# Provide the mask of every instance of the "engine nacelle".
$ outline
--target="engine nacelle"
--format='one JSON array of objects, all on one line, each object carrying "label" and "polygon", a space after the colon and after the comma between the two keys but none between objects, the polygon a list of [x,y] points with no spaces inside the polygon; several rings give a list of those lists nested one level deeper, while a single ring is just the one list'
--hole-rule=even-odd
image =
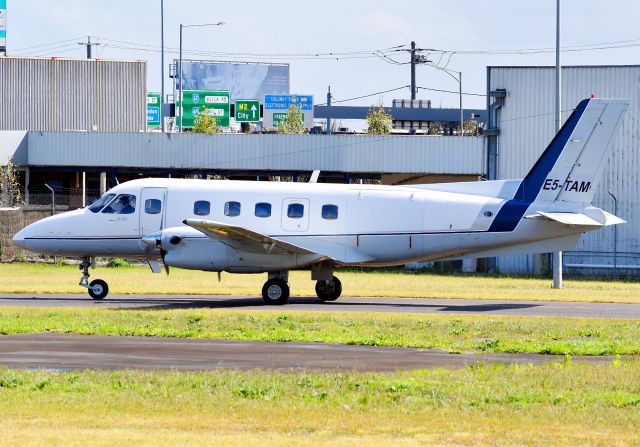
[{"label": "engine nacelle", "polygon": [[162,230],[160,237],[160,246],[165,253],[164,261],[167,266],[189,269],[211,271],[222,271],[228,269],[229,247],[221,242],[212,239],[200,232],[190,227],[175,227]]},{"label": "engine nacelle", "polygon": [[161,249],[164,253],[164,262],[167,266],[187,269],[211,271],[226,271],[234,273],[258,273],[270,271],[281,271],[304,267],[320,260],[323,256],[319,254],[271,254],[267,252],[250,252],[237,250],[220,241],[212,239],[196,229],[186,226],[168,228],[146,236],[143,240],[149,245]]}]

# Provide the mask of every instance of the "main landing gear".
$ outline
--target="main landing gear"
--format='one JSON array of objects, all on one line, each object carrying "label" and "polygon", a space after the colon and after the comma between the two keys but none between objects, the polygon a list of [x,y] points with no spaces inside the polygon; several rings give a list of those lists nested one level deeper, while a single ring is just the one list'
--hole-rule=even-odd
[{"label": "main landing gear", "polygon": [[[266,305],[282,305],[287,304],[290,294],[290,288],[288,282],[288,272],[279,272],[275,273],[269,273],[269,278],[265,283],[262,289],[262,297]],[[316,283],[315,290],[318,297],[322,302],[329,302],[337,300],[340,296],[342,292],[342,286],[340,280],[333,275],[329,275],[329,279],[318,279]]]},{"label": "main landing gear", "polygon": [[315,290],[318,297],[321,301],[326,302],[333,301],[337,300],[340,296],[342,291],[342,286],[340,281],[337,277],[333,276],[331,280],[318,280],[316,283]]},{"label": "main landing gear", "polygon": [[88,280],[90,276],[89,271],[89,267],[95,268],[95,262],[92,258],[86,257],[83,258],[79,268],[83,273],[79,283],[80,286],[87,288],[89,295],[95,300],[100,300],[106,297],[109,291],[108,284],[104,280],[98,279],[94,280],[89,283]]}]

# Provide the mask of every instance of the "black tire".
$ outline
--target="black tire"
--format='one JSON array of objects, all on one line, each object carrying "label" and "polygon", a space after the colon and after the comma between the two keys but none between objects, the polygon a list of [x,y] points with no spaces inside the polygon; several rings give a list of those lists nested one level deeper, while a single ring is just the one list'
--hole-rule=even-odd
[{"label": "black tire", "polygon": [[104,298],[108,295],[109,290],[108,285],[104,280],[97,279],[92,281],[89,285],[88,294],[95,300],[100,300]]},{"label": "black tire", "polygon": [[288,302],[290,291],[289,285],[283,280],[279,278],[273,278],[266,281],[262,289],[262,294],[265,304],[272,305],[283,305]]},{"label": "black tire", "polygon": [[334,275],[331,281],[317,281],[315,287],[316,293],[319,299],[324,302],[334,301],[338,299],[342,292],[342,288],[340,280],[336,277]]}]

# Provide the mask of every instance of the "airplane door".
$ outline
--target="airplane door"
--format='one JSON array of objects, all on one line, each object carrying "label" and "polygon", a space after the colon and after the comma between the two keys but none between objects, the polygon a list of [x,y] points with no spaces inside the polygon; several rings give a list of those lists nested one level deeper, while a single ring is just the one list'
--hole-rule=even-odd
[{"label": "airplane door", "polygon": [[282,229],[288,231],[307,231],[309,227],[310,204],[308,199],[296,198],[291,198],[287,199],[284,199],[282,213]]},{"label": "airplane door", "polygon": [[[165,188],[158,188],[153,187],[149,188],[144,188],[141,193],[140,208],[140,223],[139,227],[140,237],[161,230],[164,226],[166,210],[166,200],[167,194]],[[140,239],[140,244],[141,248],[145,248],[146,244]]]}]

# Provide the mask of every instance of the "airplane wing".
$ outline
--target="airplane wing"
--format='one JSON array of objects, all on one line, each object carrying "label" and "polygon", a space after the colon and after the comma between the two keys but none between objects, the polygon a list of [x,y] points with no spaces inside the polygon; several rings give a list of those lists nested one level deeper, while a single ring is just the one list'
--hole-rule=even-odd
[{"label": "airplane wing", "polygon": [[246,228],[208,220],[188,219],[182,223],[200,231],[209,237],[223,242],[238,250],[256,253],[283,254],[313,254],[314,252],[292,244],[284,242],[256,232],[246,229]]},{"label": "airplane wing", "polygon": [[307,238],[303,241],[298,240],[294,243],[287,242],[241,227],[214,221],[194,219],[186,219],[183,223],[203,233],[213,239],[219,240],[238,250],[254,253],[285,254],[313,254],[320,255],[327,259],[332,259],[341,263],[357,263],[371,261],[373,258],[353,248],[341,244]]}]

